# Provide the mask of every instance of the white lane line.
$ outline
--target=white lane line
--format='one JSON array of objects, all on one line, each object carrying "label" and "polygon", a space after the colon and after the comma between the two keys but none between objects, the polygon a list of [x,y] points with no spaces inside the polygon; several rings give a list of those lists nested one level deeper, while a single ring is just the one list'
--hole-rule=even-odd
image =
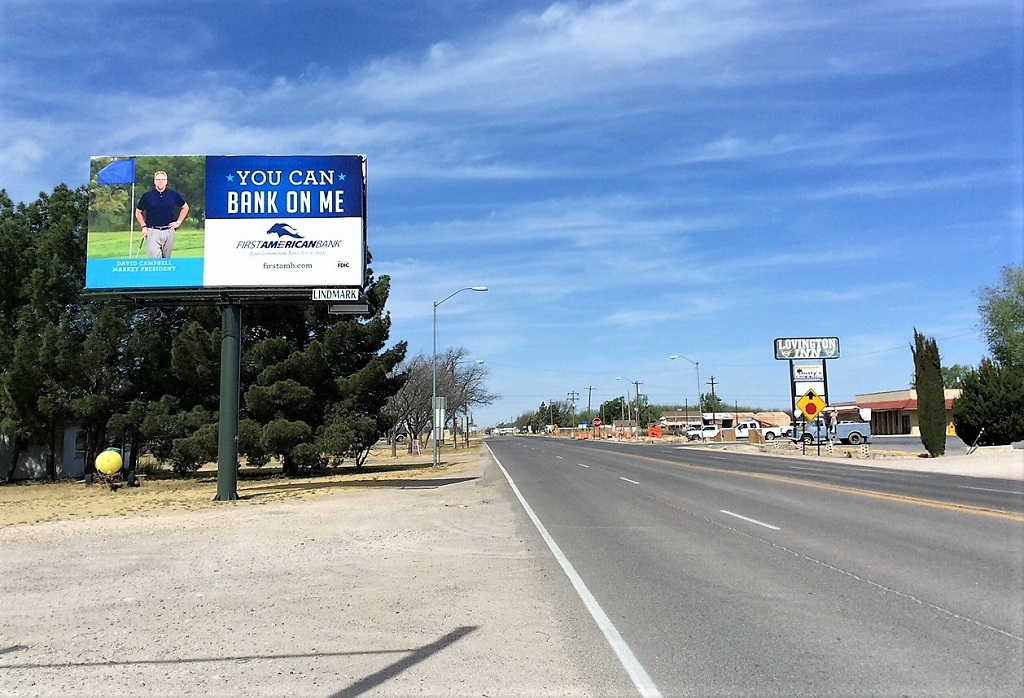
[{"label": "white lane line", "polygon": [[763,522],[738,514],[725,510],[720,510],[720,512],[740,519],[772,530],[780,530],[780,528],[776,526]]},{"label": "white lane line", "polygon": [[558,459],[563,459],[563,456],[558,455],[554,456]]},{"label": "white lane line", "polygon": [[509,474],[492,451],[489,445],[485,444],[492,457],[508,481],[511,488],[579,595],[641,695],[660,698],[662,694],[652,679],[607,615],[600,606],[582,579],[562,552],[520,492]]},{"label": "white lane line", "polygon": [[788,469],[815,472],[825,472],[819,468],[815,468],[796,466],[789,466]]},{"label": "white lane line", "polygon": [[579,463],[580,466],[585,468],[589,468],[591,466],[581,463]]},{"label": "white lane line", "polygon": [[633,484],[639,485],[640,483],[636,481],[623,477],[620,476],[620,479]]},{"label": "white lane line", "polygon": [[959,486],[960,488],[967,489],[985,491],[995,492],[1000,493],[1007,493],[1017,495],[1024,495],[1024,492],[1012,490],[1008,490],[989,488],[969,486]]}]

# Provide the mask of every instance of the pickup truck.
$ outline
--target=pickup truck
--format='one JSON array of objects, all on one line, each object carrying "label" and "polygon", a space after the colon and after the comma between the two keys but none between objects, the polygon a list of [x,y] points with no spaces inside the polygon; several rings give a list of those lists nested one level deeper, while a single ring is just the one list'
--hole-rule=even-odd
[{"label": "pickup truck", "polygon": [[688,440],[692,441],[697,440],[703,440],[712,439],[720,433],[720,428],[716,425],[702,425],[701,427],[688,430],[687,433]]},{"label": "pickup truck", "polygon": [[853,445],[858,445],[862,443],[870,443],[871,432],[870,423],[864,422],[839,422],[830,429],[826,428],[824,420],[818,419],[807,423],[806,428],[797,428],[792,440],[808,444],[815,443],[819,436],[821,441],[834,440]]},{"label": "pickup truck", "polygon": [[747,420],[738,423],[735,428],[737,438],[749,438],[749,432],[753,429],[760,429],[765,440],[770,441],[776,438],[782,438],[790,433],[792,427],[767,426],[763,426],[755,420]]}]

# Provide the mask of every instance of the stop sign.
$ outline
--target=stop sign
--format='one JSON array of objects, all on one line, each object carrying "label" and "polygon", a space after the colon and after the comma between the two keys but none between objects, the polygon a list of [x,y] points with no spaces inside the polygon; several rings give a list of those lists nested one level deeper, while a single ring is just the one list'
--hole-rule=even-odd
[{"label": "stop sign", "polygon": [[602,423],[602,419],[594,417],[593,422],[594,427],[600,427]]},{"label": "stop sign", "polygon": [[806,406],[805,413],[807,416],[812,417],[817,413],[817,408],[814,403],[810,403]]}]

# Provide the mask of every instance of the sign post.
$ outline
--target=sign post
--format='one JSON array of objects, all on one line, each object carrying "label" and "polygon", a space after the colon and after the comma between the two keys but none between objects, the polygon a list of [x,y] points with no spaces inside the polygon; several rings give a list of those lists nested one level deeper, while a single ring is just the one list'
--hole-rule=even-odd
[{"label": "sign post", "polygon": [[[792,425],[795,431],[796,423],[795,411],[799,409],[806,414],[804,407],[810,407],[815,410],[813,415],[818,416],[828,403],[827,360],[840,357],[840,345],[838,337],[804,337],[800,338],[775,338],[774,343],[774,355],[776,360],[789,360],[791,405],[794,415]],[[803,383],[802,388],[811,388],[801,397],[801,402],[812,393],[821,403],[820,407],[816,402],[806,402],[803,407],[797,400],[798,383]],[[816,364],[804,364],[796,365],[794,361],[820,360],[820,366]],[[822,401],[812,386],[817,386],[825,397]]]},{"label": "sign post", "polygon": [[[823,411],[827,407],[827,403],[812,390],[808,390],[800,399],[796,404],[804,416],[804,429],[806,434],[807,422],[807,418],[816,419]],[[820,456],[821,446],[821,422],[817,421],[816,435],[815,439],[817,446],[817,452]]]}]

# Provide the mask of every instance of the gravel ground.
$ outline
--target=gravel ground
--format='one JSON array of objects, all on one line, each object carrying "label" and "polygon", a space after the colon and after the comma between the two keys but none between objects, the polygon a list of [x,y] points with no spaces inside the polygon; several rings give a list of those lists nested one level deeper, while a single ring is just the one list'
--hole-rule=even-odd
[{"label": "gravel ground", "polygon": [[634,695],[631,685],[552,557],[538,537],[485,450],[476,463],[434,479],[404,480],[304,501],[255,506],[227,502],[215,509],[147,517],[79,519],[0,528],[0,695],[137,695],[324,696],[387,695]]}]

